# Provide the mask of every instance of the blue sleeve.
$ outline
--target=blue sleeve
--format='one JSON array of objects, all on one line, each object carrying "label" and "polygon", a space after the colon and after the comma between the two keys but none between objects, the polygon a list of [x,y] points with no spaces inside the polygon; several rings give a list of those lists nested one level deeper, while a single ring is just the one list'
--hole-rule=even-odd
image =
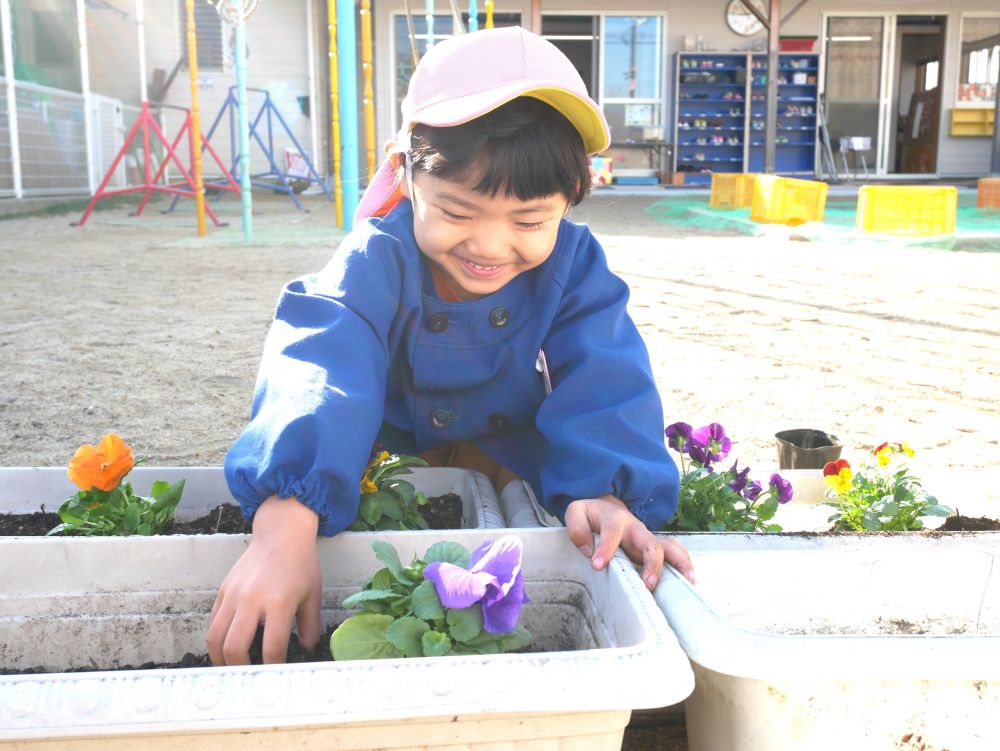
[{"label": "blue sleeve", "polygon": [[546,441],[546,456],[541,469],[541,485],[546,507],[562,519],[570,501],[611,493],[626,503],[633,514],[654,530],[673,518],[678,503],[679,473],[664,444],[662,407],[645,344],[625,308],[629,294],[627,285],[609,270],[601,245],[588,232],[580,239],[581,247],[564,283],[563,302],[543,346],[554,386],[537,413],[536,424]]},{"label": "blue sleeve", "polygon": [[291,281],[282,292],[266,341],[253,399],[250,421],[226,455],[225,472],[230,489],[248,519],[269,496],[293,497],[319,514],[321,534],[330,536],[348,527],[358,512],[360,479],[383,417],[391,332],[401,293],[401,270],[389,238],[379,235],[365,239],[360,249],[349,247],[351,236],[321,273]]}]

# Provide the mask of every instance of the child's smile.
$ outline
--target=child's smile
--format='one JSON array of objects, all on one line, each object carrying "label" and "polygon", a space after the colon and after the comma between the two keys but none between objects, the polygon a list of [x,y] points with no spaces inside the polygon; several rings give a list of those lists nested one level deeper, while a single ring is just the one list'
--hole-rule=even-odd
[{"label": "child's smile", "polygon": [[569,205],[566,197],[558,194],[523,201],[518,198],[501,194],[491,197],[477,193],[464,183],[435,177],[426,173],[416,173],[413,181],[414,233],[419,248],[445,277],[463,300],[476,299],[496,292],[516,276],[545,262],[554,248],[560,221]]}]

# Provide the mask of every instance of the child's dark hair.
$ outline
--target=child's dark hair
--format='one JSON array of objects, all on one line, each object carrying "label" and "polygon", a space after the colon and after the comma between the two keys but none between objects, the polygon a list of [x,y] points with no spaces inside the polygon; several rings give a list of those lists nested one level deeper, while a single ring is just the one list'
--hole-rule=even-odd
[{"label": "child's dark hair", "polygon": [[417,124],[411,134],[411,154],[414,171],[422,171],[440,178],[464,181],[479,179],[472,187],[477,193],[494,197],[500,192],[523,201],[555,194],[563,194],[571,205],[577,205],[589,194],[591,185],[590,167],[582,137],[572,124],[558,111],[542,101],[529,96],[521,96],[465,124],[449,127],[435,127]]}]

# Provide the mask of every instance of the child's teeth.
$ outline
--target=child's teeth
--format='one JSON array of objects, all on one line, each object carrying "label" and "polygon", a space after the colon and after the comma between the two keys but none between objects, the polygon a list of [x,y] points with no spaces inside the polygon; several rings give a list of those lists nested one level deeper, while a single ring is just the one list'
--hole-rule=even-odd
[{"label": "child's teeth", "polygon": [[475,268],[481,270],[492,270],[498,267],[496,265],[490,266],[483,266],[470,261],[467,262]]}]

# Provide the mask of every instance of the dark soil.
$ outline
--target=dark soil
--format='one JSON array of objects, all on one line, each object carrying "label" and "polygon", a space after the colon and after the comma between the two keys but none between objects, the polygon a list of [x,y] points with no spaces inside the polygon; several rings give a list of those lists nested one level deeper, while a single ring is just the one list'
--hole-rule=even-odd
[{"label": "dark soil", "polygon": [[[184,534],[235,534],[250,533],[250,527],[246,522],[239,507],[233,504],[221,504],[204,516],[188,521],[175,521],[163,531],[163,535]],[[0,514],[0,536],[43,536],[61,522],[57,513],[48,512],[42,511],[29,514]],[[429,498],[429,503],[421,508],[421,512],[431,529],[462,529],[462,500],[457,494],[450,493],[442,496]]]},{"label": "dark soil", "polygon": [[943,531],[1000,531],[1000,520],[985,517],[971,518],[960,515],[956,515],[946,519],[944,523],[939,529]]}]

